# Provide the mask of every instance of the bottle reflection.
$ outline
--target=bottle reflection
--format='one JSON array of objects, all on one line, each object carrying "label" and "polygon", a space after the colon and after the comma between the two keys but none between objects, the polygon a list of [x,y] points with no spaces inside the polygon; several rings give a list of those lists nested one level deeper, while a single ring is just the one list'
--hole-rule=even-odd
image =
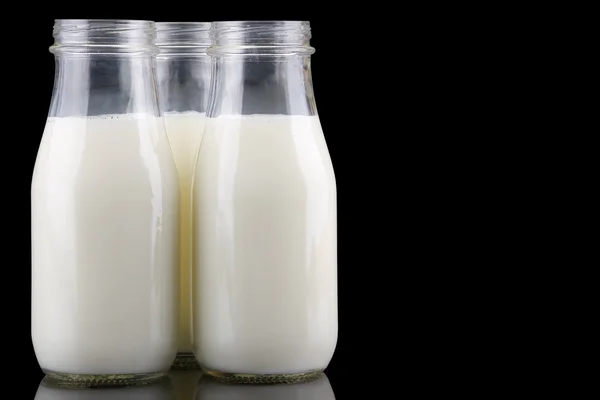
[{"label": "bottle reflection", "polygon": [[40,383],[34,400],[176,400],[174,390],[169,378],[165,378],[153,383],[141,386],[119,387],[112,388],[108,387],[104,388],[89,388],[77,389],[55,386],[44,377]]},{"label": "bottle reflection", "polygon": [[176,400],[193,400],[195,395],[196,388],[200,379],[202,376],[202,372],[198,370],[173,370],[169,372],[169,377],[174,389],[175,397]]},{"label": "bottle reflection", "polygon": [[240,385],[222,384],[207,376],[201,379],[198,385],[195,400],[335,400],[334,392],[328,379],[324,374],[320,379],[304,383],[284,385]]}]

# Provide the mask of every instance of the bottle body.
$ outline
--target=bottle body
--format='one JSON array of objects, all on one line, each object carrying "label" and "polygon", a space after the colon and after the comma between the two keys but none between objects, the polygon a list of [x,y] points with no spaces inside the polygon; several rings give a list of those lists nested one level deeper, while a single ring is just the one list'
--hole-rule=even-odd
[{"label": "bottle body", "polygon": [[192,290],[191,275],[191,191],[192,177],[199,145],[204,131],[206,107],[211,74],[211,59],[205,52],[210,43],[209,33],[210,23],[195,22],[179,23],[162,22],[156,23],[157,35],[157,46],[160,51],[156,61],[159,101],[164,116],[166,129],[179,177],[180,212],[179,263],[178,348],[177,356],[172,368],[181,369],[200,369],[193,355],[192,307],[191,294]]},{"label": "bottle body", "polygon": [[[217,40],[213,55],[213,84],[205,130],[198,155],[194,179],[193,221],[194,225],[194,314],[196,357],[206,372],[225,381],[257,383],[297,382],[318,376],[330,363],[337,341],[337,243],[335,175],[312,95],[309,55],[301,52],[290,55],[230,55],[220,51]],[[267,23],[266,27],[233,26],[243,34],[275,28]],[[220,26],[231,32],[227,22],[212,23],[214,34],[219,35]],[[285,29],[298,29],[297,25],[286,25]]]},{"label": "bottle body", "polygon": [[198,271],[195,281],[197,329],[196,342],[198,359],[205,369],[226,374],[291,375],[325,370],[335,349],[337,333],[336,271],[336,204],[335,181],[317,116],[293,116],[253,115],[251,116],[209,118],[199,154],[195,180],[196,200],[194,210]]},{"label": "bottle body", "polygon": [[[50,378],[69,382],[75,385],[105,385],[149,382],[165,374],[176,354],[177,246],[179,232],[177,176],[163,121],[159,115],[155,89],[153,40],[143,45],[139,43],[117,51],[110,45],[101,44],[91,49],[70,48],[66,43],[54,45],[57,71],[50,112],[39,148],[32,180],[32,339],[39,365]],[[55,26],[72,34],[78,29],[95,32],[100,36],[109,32],[129,32],[134,37],[151,35],[153,24],[145,21],[89,22],[82,23],[59,20]]]}]

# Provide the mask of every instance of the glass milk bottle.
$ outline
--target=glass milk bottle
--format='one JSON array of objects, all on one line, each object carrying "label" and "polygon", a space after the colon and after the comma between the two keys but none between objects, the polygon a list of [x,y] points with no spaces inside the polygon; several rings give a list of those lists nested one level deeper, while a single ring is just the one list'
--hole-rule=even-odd
[{"label": "glass milk bottle", "polygon": [[316,109],[311,76],[310,57],[314,50],[309,44],[310,26],[308,22],[284,21],[242,21],[238,22],[213,22],[211,30],[212,45],[207,52],[213,57],[213,75],[205,129],[198,155],[193,185],[194,339],[196,356],[203,369],[209,374],[227,382],[264,383],[291,383],[315,378],[328,366],[336,347],[338,330],[337,309],[337,260],[336,185],[333,167]]},{"label": "glass milk bottle", "polygon": [[159,97],[159,102],[165,118],[167,133],[179,175],[180,205],[180,277],[178,337],[178,353],[173,365],[175,369],[200,369],[193,355],[191,296],[191,188],[193,170],[198,148],[204,129],[205,113],[211,74],[211,59],[205,52],[210,43],[209,31],[210,23],[202,22],[156,22],[157,44],[160,52],[156,60]]},{"label": "glass milk bottle", "polygon": [[154,23],[149,21],[115,20],[56,20],[54,27],[55,44],[49,49],[55,56],[56,73],[49,114],[36,159],[31,188],[32,218],[32,340],[39,365],[49,378],[78,386],[95,386],[146,383],[162,376],[168,371],[176,354],[177,278],[177,248],[179,231],[177,173],[158,105],[154,67],[156,49]]}]

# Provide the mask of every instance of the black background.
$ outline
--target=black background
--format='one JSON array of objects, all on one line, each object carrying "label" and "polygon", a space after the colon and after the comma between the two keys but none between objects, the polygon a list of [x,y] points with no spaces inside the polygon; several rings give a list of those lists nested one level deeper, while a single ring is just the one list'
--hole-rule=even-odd
[{"label": "black background", "polygon": [[[365,234],[364,228],[379,211],[365,211],[361,202],[366,193],[376,190],[376,182],[365,170],[371,144],[381,142],[382,137],[366,128],[365,121],[360,118],[366,103],[370,108],[377,100],[367,94],[370,84],[366,70],[369,66],[361,52],[365,50],[363,39],[355,35],[361,26],[350,19],[330,18],[329,14],[308,9],[304,13],[218,12],[211,11],[216,5],[204,8],[194,5],[195,11],[174,5],[155,13],[148,4],[143,11],[118,12],[100,7],[96,10],[57,12],[48,7],[27,20],[20,42],[12,42],[4,63],[7,108],[18,114],[24,128],[8,139],[7,145],[3,162],[15,171],[17,165],[10,160],[12,149],[18,154],[19,179],[15,178],[13,186],[18,195],[13,199],[21,213],[19,235],[14,244],[19,246],[18,277],[7,276],[18,295],[10,295],[11,334],[14,338],[9,353],[18,363],[19,373],[14,382],[18,380],[23,399],[32,399],[43,376],[34,354],[30,334],[30,192],[31,177],[51,98],[54,75],[54,57],[47,49],[53,43],[52,30],[55,19],[81,18],[132,19],[164,21],[273,20],[307,20],[311,22],[312,34],[311,45],[317,49],[312,58],[313,83],[317,107],[335,170],[338,189],[338,240],[339,336],[336,352],[326,372],[338,400],[347,398],[357,390],[365,390],[364,384],[357,383],[358,376],[368,368],[377,366],[381,354],[372,350],[385,339],[366,327],[374,326],[376,330],[387,331],[387,322],[378,314],[386,302],[373,300],[373,292],[379,292],[373,284],[393,265],[376,254],[366,254],[361,242],[382,234],[379,229],[367,228],[372,234]],[[360,333],[370,331],[370,338]],[[376,398],[372,387],[369,391]]]},{"label": "black background", "polygon": [[[17,398],[32,399],[42,376],[32,348],[30,326],[30,199],[31,175],[49,107],[54,74],[54,59],[47,49],[51,45],[54,19],[80,18],[135,19],[162,21],[276,20],[309,20],[312,27],[312,72],[317,107],[335,170],[338,194],[338,247],[339,331],[338,346],[327,372],[337,400],[352,398],[376,399],[403,396],[411,386],[421,392],[465,393],[492,379],[502,379],[489,388],[500,389],[515,376],[514,370],[536,369],[508,348],[522,339],[523,327],[509,320],[517,310],[501,311],[505,303],[518,294],[511,284],[521,282],[521,256],[514,253],[515,242],[526,248],[535,234],[530,226],[521,226],[537,206],[523,207],[529,193],[512,186],[524,178],[523,188],[529,187],[541,171],[523,175],[519,159],[534,156],[536,146],[524,147],[528,135],[515,115],[522,117],[541,99],[534,92],[543,85],[542,96],[553,90],[552,79],[565,74],[534,62],[538,43],[554,46],[535,26],[540,10],[527,15],[520,7],[457,3],[309,2],[145,2],[134,5],[130,2],[33,3],[19,0],[2,3],[0,83],[5,121],[0,127],[2,135],[2,246],[4,250],[2,283],[3,387],[18,387]],[[529,117],[554,123],[555,115],[546,114]],[[508,356],[510,367],[495,374]]]}]

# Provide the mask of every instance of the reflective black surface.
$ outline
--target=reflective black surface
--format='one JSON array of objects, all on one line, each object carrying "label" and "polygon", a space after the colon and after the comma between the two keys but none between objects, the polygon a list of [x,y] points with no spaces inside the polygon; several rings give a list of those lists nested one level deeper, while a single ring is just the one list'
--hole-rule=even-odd
[{"label": "reflective black surface", "polygon": [[34,396],[34,400],[332,400],[336,399],[330,380],[326,374],[315,380],[301,384],[283,385],[232,385],[219,383],[210,377],[197,371],[172,371],[168,376],[154,383],[142,386],[117,388],[72,389],[58,387],[49,382],[44,377],[40,382]]}]

